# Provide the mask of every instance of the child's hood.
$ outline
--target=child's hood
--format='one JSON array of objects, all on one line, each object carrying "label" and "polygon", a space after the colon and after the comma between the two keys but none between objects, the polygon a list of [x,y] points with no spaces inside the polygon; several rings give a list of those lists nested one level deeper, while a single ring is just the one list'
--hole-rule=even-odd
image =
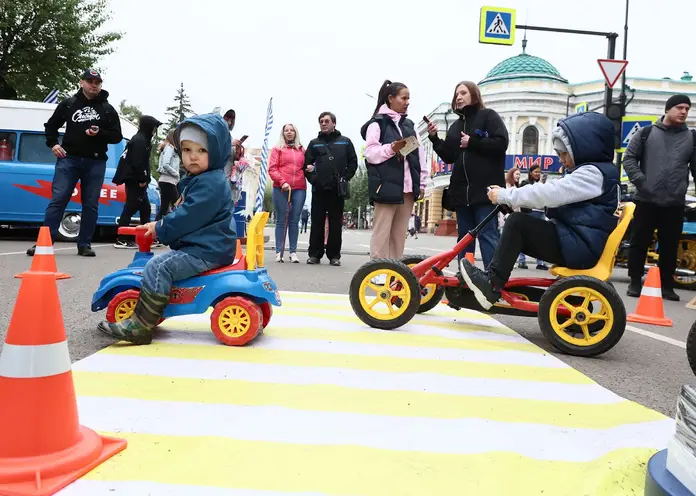
[{"label": "child's hood", "polygon": [[585,112],[562,119],[558,124],[568,141],[575,164],[606,162],[611,162],[614,158],[614,132],[612,123],[605,115],[595,112]]},{"label": "child's hood", "polygon": [[232,145],[229,131],[229,127],[225,120],[218,114],[211,113],[194,116],[187,119],[177,126],[174,138],[177,148],[181,150],[180,137],[181,128],[185,124],[194,124],[201,128],[207,135],[208,143],[208,149],[209,170],[223,169],[225,166],[231,154]]}]

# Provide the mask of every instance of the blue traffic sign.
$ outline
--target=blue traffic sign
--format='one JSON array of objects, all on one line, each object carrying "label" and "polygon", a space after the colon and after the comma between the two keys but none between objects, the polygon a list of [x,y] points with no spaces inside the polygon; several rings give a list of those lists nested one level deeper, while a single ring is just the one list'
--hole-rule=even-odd
[{"label": "blue traffic sign", "polygon": [[516,11],[514,9],[485,6],[481,8],[479,42],[482,43],[492,44],[513,45],[516,26]]},{"label": "blue traffic sign", "polygon": [[643,115],[639,116],[625,116],[622,120],[621,141],[620,148],[617,150],[622,153],[625,152],[628,145],[635,134],[637,132],[642,128],[654,124],[657,120],[657,116],[650,116]]}]

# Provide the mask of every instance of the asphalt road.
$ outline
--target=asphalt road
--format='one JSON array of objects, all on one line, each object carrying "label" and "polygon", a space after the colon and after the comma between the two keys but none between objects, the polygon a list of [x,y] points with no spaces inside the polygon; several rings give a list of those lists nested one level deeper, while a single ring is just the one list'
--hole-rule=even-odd
[{"label": "asphalt road", "polygon": [[[696,320],[696,312],[685,308],[686,303],[696,296],[696,292],[680,291],[682,302],[664,301],[665,314],[675,322],[671,328],[631,323],[620,343],[613,349],[600,357],[589,359],[572,357],[559,353],[541,336],[536,318],[499,316],[495,317],[528,339],[590,377],[603,386],[626,398],[637,402],[670,416],[674,415],[678,392],[683,384],[696,384],[696,378],[689,368],[683,346],[692,323]],[[133,258],[133,251],[114,249],[108,240],[93,244],[97,252],[97,258],[87,259],[76,256],[75,245],[56,243],[56,259],[60,271],[70,274],[72,278],[58,283],[72,360],[80,360],[113,342],[96,331],[96,325],[104,316],[104,312],[92,313],[90,309],[91,296],[103,276],[126,265]],[[272,227],[265,232],[270,236],[266,253],[268,271],[283,291],[305,291],[347,294],[352,275],[368,258],[370,232],[344,231],[342,267],[330,267],[325,259],[318,267],[305,265],[308,234],[301,234],[298,251],[302,264],[276,264],[270,248],[275,244]],[[36,231],[5,231],[0,231],[0,291],[3,295],[0,303],[0,347],[9,323],[19,285],[13,275],[29,268],[32,260],[23,253],[34,242]],[[455,238],[420,235],[419,239],[408,239],[406,253],[431,255],[454,245]],[[625,296],[628,280],[625,269],[615,269],[612,281],[624,300],[628,312],[634,311],[638,300]],[[513,276],[542,276],[549,273],[535,270],[532,263],[529,271],[516,270]]]}]

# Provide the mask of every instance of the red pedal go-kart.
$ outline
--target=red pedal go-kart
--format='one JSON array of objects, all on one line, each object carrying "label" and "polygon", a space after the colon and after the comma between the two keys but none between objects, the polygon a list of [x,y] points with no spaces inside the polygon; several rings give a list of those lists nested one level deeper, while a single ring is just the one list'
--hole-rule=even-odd
[{"label": "red pedal go-kart", "polygon": [[458,271],[456,275],[447,275],[443,272],[464,248],[474,241],[480,229],[497,215],[503,207],[498,206],[477,226],[460,240],[453,249],[431,257],[407,256],[400,260],[377,259],[364,264],[352,278],[349,293],[351,305],[357,316],[366,324],[375,328],[390,330],[406,325],[417,313],[424,313],[436,307],[444,295],[450,307],[457,309],[466,308],[488,313],[522,316],[537,316],[542,333],[555,348],[570,355],[589,357],[605,353],[617,344],[625,331],[626,311],[622,299],[609,281],[620,243],[633,217],[635,204],[627,203],[622,206],[616,229],[611,234],[597,264],[590,269],[578,270],[554,266],[549,269],[554,278],[511,278],[503,289],[501,300],[487,311],[480,305]]}]

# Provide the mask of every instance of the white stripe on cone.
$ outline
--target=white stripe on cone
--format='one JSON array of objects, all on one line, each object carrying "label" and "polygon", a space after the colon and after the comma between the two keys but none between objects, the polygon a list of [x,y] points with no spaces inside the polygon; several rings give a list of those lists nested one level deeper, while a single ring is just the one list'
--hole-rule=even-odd
[{"label": "white stripe on cone", "polygon": [[662,298],[662,293],[660,288],[651,287],[645,286],[644,285],[641,291],[641,295],[645,296]]},{"label": "white stripe on cone", "polygon": [[67,341],[44,345],[21,345],[5,344],[0,355],[0,377],[15,378],[33,378],[48,377],[61,374],[71,370],[71,363],[68,349]]},{"label": "white stripe on cone", "polygon": [[52,246],[37,246],[35,250],[35,255],[53,255],[54,251]]}]

